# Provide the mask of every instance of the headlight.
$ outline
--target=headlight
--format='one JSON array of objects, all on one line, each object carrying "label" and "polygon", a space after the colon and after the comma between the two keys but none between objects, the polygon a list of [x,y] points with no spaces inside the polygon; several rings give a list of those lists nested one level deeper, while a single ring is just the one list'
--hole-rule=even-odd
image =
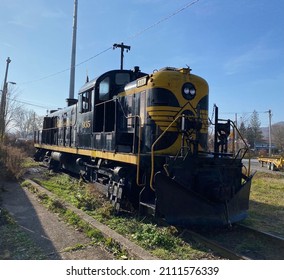
[{"label": "headlight", "polygon": [[188,100],[192,100],[196,95],[196,91],[195,86],[191,83],[185,83],[182,88],[182,94],[184,98]]}]

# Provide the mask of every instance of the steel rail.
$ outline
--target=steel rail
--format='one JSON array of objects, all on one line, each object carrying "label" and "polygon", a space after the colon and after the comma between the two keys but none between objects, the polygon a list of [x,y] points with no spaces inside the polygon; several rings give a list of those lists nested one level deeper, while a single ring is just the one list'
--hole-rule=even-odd
[{"label": "steel rail", "polygon": [[191,238],[192,238],[196,241],[204,245],[209,248],[215,252],[219,253],[222,257],[232,260],[249,260],[251,259],[247,257],[239,254],[227,248],[226,248],[220,244],[205,237],[198,233],[187,229],[182,232],[180,236],[181,236],[186,243]]},{"label": "steel rail", "polygon": [[275,235],[267,232],[262,231],[252,227],[240,224],[236,224],[236,226],[237,228],[252,232],[254,234],[256,234],[260,236],[261,237],[266,238],[273,242],[277,242],[279,245],[284,247],[284,238],[280,236]]}]

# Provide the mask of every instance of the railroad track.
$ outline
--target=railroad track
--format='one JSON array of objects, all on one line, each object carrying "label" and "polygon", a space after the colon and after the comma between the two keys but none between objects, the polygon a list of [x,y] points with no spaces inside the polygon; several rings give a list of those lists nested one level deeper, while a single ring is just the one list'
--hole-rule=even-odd
[{"label": "railroad track", "polygon": [[207,231],[205,230],[191,230],[187,229],[183,230],[181,237],[187,242],[194,240],[217,253],[224,258],[234,260],[247,260],[251,259],[256,260],[275,260],[277,259],[284,260],[284,238],[249,227],[240,224],[236,224],[230,229],[212,229]]},{"label": "railroad track", "polygon": [[192,230],[186,230],[182,231],[181,238],[183,238],[185,242],[190,242],[193,238],[195,241],[200,243],[206,247],[217,253],[222,257],[228,259],[233,260],[250,259],[246,257],[237,253],[230,249],[225,247],[219,243],[215,242],[214,240],[210,239],[199,233]]}]

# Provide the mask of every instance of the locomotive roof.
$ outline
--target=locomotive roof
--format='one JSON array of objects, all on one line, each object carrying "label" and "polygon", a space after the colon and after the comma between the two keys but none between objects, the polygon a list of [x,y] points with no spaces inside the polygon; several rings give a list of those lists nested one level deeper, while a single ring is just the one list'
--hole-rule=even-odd
[{"label": "locomotive roof", "polygon": [[[84,84],[79,90],[79,94],[95,87],[97,80],[104,76],[111,75],[115,73],[134,73],[135,69],[133,70],[113,70],[103,73],[102,75],[98,76],[95,78]],[[141,76],[147,75],[147,74],[140,72]],[[139,71],[139,68],[138,69]]]},{"label": "locomotive roof", "polygon": [[96,83],[96,82],[99,77],[97,77],[93,79],[88,82],[87,82],[79,89],[79,93],[85,92],[87,90],[94,87]]}]

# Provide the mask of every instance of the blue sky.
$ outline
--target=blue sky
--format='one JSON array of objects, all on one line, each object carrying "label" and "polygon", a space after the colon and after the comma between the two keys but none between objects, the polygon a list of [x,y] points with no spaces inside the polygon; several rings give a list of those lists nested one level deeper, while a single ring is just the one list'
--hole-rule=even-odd
[{"label": "blue sky", "polygon": [[[268,126],[268,109],[272,110],[272,124],[284,120],[284,0],[200,0],[188,6],[192,1],[186,0],[78,0],[78,19],[76,64],[88,60],[76,68],[75,96],[85,81],[87,73],[93,78],[108,70],[120,68],[120,51],[110,49],[102,54],[97,54],[109,48],[115,43],[124,43],[131,46],[131,51],[125,54],[125,69],[131,69],[138,64],[142,71],[150,73],[154,70],[167,66],[180,67],[191,66],[193,73],[203,77],[208,81],[210,90],[210,116],[214,102],[218,105],[222,117],[234,119],[237,112],[238,119],[248,120],[254,110],[258,111],[262,126]],[[45,114],[46,110],[65,106],[69,91],[69,71],[63,71],[70,67],[73,8],[73,0],[0,0],[0,81],[4,80],[5,67],[7,56],[11,58],[8,81],[17,82],[18,100],[44,107],[28,106],[39,114]]]}]

